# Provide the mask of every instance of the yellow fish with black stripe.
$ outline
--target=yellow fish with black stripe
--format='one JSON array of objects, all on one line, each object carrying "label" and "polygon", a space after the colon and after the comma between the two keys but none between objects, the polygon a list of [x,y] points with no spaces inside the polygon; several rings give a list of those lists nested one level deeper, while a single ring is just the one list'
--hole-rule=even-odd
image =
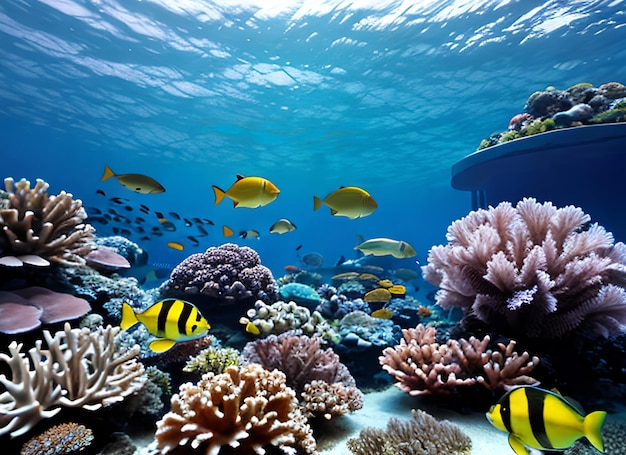
[{"label": "yellow fish with black stripe", "polygon": [[603,453],[602,427],[606,416],[606,411],[595,411],[586,415],[577,403],[573,403],[557,393],[531,386],[521,386],[506,393],[496,405],[492,406],[486,415],[491,424],[500,430],[509,433],[508,443],[517,455],[526,455],[530,453],[528,448],[543,450],[563,450],[573,445],[575,441],[582,437],[586,437],[593,446]]},{"label": "yellow fish with black stripe", "polygon": [[207,334],[210,326],[207,321],[193,304],[179,299],[167,298],[154,304],[141,313],[137,313],[129,304],[123,303],[120,327],[125,330],[139,323],[143,324],[150,334],[158,338],[150,343],[149,348],[156,353],[162,353],[173,347],[175,343],[199,338]]}]

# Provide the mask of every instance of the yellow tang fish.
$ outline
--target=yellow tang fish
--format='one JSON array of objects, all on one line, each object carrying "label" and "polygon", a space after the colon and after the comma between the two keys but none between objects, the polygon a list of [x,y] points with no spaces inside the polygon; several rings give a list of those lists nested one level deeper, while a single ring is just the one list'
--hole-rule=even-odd
[{"label": "yellow tang fish", "polygon": [[218,205],[222,200],[226,196],[234,201],[234,207],[241,207],[254,208],[267,205],[276,199],[280,191],[274,184],[265,178],[257,177],[245,177],[237,174],[237,180],[226,192],[215,185],[212,186],[215,196],[215,201],[214,205]]},{"label": "yellow tang fish", "polygon": [[129,304],[123,302],[122,311],[122,318],[120,326],[124,330],[128,329],[138,323],[142,323],[150,334],[159,338],[150,343],[149,347],[153,351],[159,353],[167,351],[177,342],[190,340],[202,337],[208,333],[210,325],[193,304],[179,299],[167,298],[154,304],[141,313],[136,313]]},{"label": "yellow tang fish", "polygon": [[531,386],[523,386],[514,389],[505,394],[496,405],[492,406],[486,415],[491,424],[500,430],[509,433],[509,444],[517,455],[526,455],[530,453],[528,448],[544,450],[563,450],[573,445],[575,441],[582,437],[586,437],[595,448],[603,453],[602,428],[606,415],[606,411],[596,411],[586,415],[578,406],[570,402],[557,393]]},{"label": "yellow tang fish", "polygon": [[122,186],[134,192],[142,194],[153,194],[165,192],[165,188],[160,183],[148,176],[141,174],[136,174],[132,173],[128,174],[115,174],[108,165],[105,165],[104,173],[100,181],[105,181],[114,176]]},{"label": "yellow tang fish", "polygon": [[342,187],[328,195],[323,200],[314,195],[314,210],[318,210],[322,204],[327,205],[330,209],[332,215],[343,216],[354,219],[370,215],[378,206],[377,204],[368,192],[358,187]]},{"label": "yellow tang fish", "polygon": [[175,242],[171,241],[167,243],[167,247],[181,251],[184,249],[184,245],[178,242]]},{"label": "yellow tang fish", "polygon": [[375,256],[379,256],[390,255],[396,258],[408,258],[416,256],[417,254],[413,247],[406,242],[394,240],[386,238],[376,238],[365,241],[353,248],[362,252],[366,255],[371,254]]},{"label": "yellow tang fish", "polygon": [[296,226],[290,221],[288,219],[282,218],[277,221],[269,228],[269,232],[272,233],[282,234],[296,230]]}]

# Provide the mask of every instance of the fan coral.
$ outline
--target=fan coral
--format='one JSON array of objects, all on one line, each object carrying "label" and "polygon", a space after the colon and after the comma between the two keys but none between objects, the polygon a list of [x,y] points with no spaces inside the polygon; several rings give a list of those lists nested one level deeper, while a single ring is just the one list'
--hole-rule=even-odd
[{"label": "fan coral", "polygon": [[413,395],[432,393],[449,394],[460,386],[471,386],[478,383],[489,389],[506,388],[522,384],[532,384],[538,382],[526,375],[540,362],[536,356],[531,359],[527,351],[520,355],[513,351],[516,342],[511,341],[506,345],[498,343],[499,351],[488,350],[489,335],[480,340],[472,337],[468,340],[448,340],[447,344],[441,345],[436,342],[436,329],[431,326],[425,327],[420,323],[415,329],[402,329],[404,339],[397,346],[384,349],[379,361],[385,371],[398,381],[395,385],[403,391]]},{"label": "fan coral", "polygon": [[[303,335],[299,336],[290,333],[286,333],[278,336],[271,335],[264,339],[247,343],[242,352],[244,359],[250,363],[257,363],[269,370],[277,369],[285,373],[288,385],[293,388],[301,397],[300,404],[310,414],[316,415],[323,414],[327,419],[334,415],[340,415],[362,408],[362,395],[347,367],[339,361],[339,357],[329,348],[321,350],[319,336],[310,337]],[[319,400],[323,400],[326,404],[321,404]],[[325,383],[333,386],[321,385]]]},{"label": "fan coral", "polygon": [[143,387],[145,378],[143,365],[137,361],[138,347],[122,353],[116,346],[115,337],[121,328],[109,326],[90,333],[87,329],[72,329],[67,322],[62,330],[52,336],[48,330],[43,332],[48,349],[42,349],[42,341],[38,340],[27,354],[22,352],[23,345],[14,341],[8,346],[9,354],[0,353],[0,362],[6,363],[11,372],[11,380],[1,373],[0,382],[5,390],[0,396],[0,435],[10,433],[12,437],[24,434],[42,419],[52,417],[59,412],[61,406],[95,410],[121,400]]},{"label": "fan coral", "polygon": [[496,329],[515,333],[517,337],[556,338],[582,327],[604,336],[621,331],[626,321],[626,245],[620,242],[613,244],[613,236],[597,224],[590,224],[590,217],[573,205],[558,209],[548,202],[541,204],[532,198],[525,198],[514,207],[508,202],[500,203],[497,207],[477,210],[449,226],[447,234],[448,244],[436,246],[429,251],[428,264],[423,267],[424,279],[440,288],[436,295],[436,302],[443,308],[459,307]]},{"label": "fan coral", "polygon": [[37,265],[48,265],[50,260],[66,265],[81,265],[85,263],[84,257],[95,247],[92,243],[94,229],[88,224],[83,224],[87,216],[80,200],[73,200],[72,195],[63,191],[57,195],[48,195],[49,184],[38,178],[35,185],[32,189],[28,180],[23,179],[16,184],[12,178],[5,178],[4,182],[6,191],[0,191],[0,219],[1,235],[0,262],[6,266],[20,266],[25,263]]},{"label": "fan coral", "polygon": [[472,446],[470,438],[466,435],[453,423],[446,421],[439,421],[424,411],[418,410],[412,410],[413,419],[403,420],[396,418],[392,418],[388,421],[386,429],[367,427],[361,430],[358,438],[350,438],[347,442],[348,449],[355,455],[380,455],[384,454],[405,455],[470,455]]},{"label": "fan coral", "polygon": [[179,393],[172,396],[172,410],[158,422],[156,435],[158,447],[163,453],[174,452],[180,447],[208,455],[217,455],[223,447],[237,448],[235,453],[248,454],[264,454],[266,446],[274,445],[286,453],[293,453],[296,445],[309,455],[315,453],[316,444],[306,419],[298,409],[294,391],[285,384],[285,374],[277,370],[269,371],[256,364],[250,364],[241,368],[230,366],[222,374],[206,373],[197,384],[187,383],[181,385]]},{"label": "fan coral", "polygon": [[252,298],[264,300],[275,300],[277,295],[277,285],[269,269],[261,265],[259,255],[252,249],[248,247],[240,247],[236,244],[228,243],[217,247],[210,247],[205,252],[191,255],[174,268],[167,283],[163,286],[165,291],[177,291],[201,293],[210,297],[232,301],[245,300]]},{"label": "fan coral", "polygon": [[92,430],[80,424],[70,422],[56,425],[53,426],[41,434],[30,439],[21,449],[20,455],[53,455],[74,454],[83,450],[90,445],[94,438]]}]

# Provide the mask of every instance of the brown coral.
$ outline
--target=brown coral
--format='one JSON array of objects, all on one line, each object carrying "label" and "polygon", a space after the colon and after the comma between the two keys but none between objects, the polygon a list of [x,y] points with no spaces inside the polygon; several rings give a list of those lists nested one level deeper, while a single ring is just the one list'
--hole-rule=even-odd
[{"label": "brown coral", "polygon": [[80,200],[74,200],[72,195],[63,191],[57,195],[48,195],[49,184],[38,178],[35,185],[32,189],[28,180],[23,179],[16,183],[10,178],[5,178],[5,191],[0,192],[0,225],[4,242],[4,249],[0,254],[0,264],[7,266],[20,266],[25,263],[33,265],[47,265],[49,260],[67,265],[81,265],[85,263],[84,257],[95,247],[91,244],[94,229],[83,221],[88,217]]},{"label": "brown coral", "polygon": [[264,339],[247,343],[242,352],[244,359],[248,362],[261,364],[265,368],[269,370],[277,369],[285,373],[288,385],[294,388],[300,397],[301,406],[310,415],[322,415],[329,420],[333,415],[341,415],[361,408],[363,404],[362,394],[356,386],[356,382],[345,365],[341,363],[338,356],[330,348],[321,349],[319,336],[309,337],[304,335],[300,336],[289,333],[278,335],[271,335]]},{"label": "brown coral", "polygon": [[275,446],[287,453],[292,453],[295,445],[308,454],[315,454],[316,444],[305,418],[298,409],[294,391],[285,384],[285,374],[276,370],[269,372],[256,363],[241,368],[230,365],[223,374],[206,373],[197,384],[187,383],[180,386],[180,391],[171,398],[172,410],[158,422],[156,436],[159,448],[163,453],[176,452],[179,447],[208,455],[217,455],[223,447],[236,448],[231,452],[248,455],[265,453],[264,447]]},{"label": "brown coral", "polygon": [[42,433],[32,438],[24,444],[19,455],[53,455],[74,454],[83,450],[90,445],[94,438],[92,430],[83,425],[71,422],[54,425]]},{"label": "brown coral", "polygon": [[403,420],[396,418],[392,418],[388,421],[386,429],[367,427],[361,430],[358,438],[350,438],[347,442],[348,449],[355,455],[381,455],[385,454],[404,455],[470,455],[472,446],[471,439],[452,423],[447,421],[439,421],[424,411],[418,410],[412,410],[413,419]]},{"label": "brown coral", "polygon": [[432,393],[441,394],[449,394],[460,386],[471,386],[478,383],[489,389],[506,388],[517,385],[537,383],[528,374],[539,362],[538,357],[532,357],[526,352],[520,355],[513,351],[516,342],[511,341],[506,345],[498,343],[499,352],[488,349],[490,337],[486,336],[481,340],[472,337],[468,340],[463,339],[457,340],[452,339],[442,346],[436,342],[436,328],[419,324],[416,328],[402,329],[403,337],[398,346],[385,348],[379,361],[385,371],[397,380],[395,385],[403,391],[412,395]]},{"label": "brown coral", "polygon": [[544,338],[556,338],[583,326],[592,331],[605,336],[620,331],[626,322],[626,246],[620,242],[613,244],[613,236],[597,224],[590,224],[590,217],[573,205],[558,209],[548,202],[541,204],[532,198],[525,198],[514,207],[508,202],[499,203],[498,207],[474,211],[465,217],[452,223],[447,232],[448,245],[435,246],[429,251],[428,264],[423,269],[425,279],[440,288],[436,295],[436,302],[444,308],[458,307],[495,328],[519,337]]}]

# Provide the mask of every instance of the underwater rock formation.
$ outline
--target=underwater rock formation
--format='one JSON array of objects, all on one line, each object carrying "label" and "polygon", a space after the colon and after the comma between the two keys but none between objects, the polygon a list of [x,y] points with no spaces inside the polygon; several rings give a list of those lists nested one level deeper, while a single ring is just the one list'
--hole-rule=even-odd
[{"label": "underwater rock formation", "polygon": [[94,229],[83,221],[88,217],[80,200],[74,200],[72,195],[63,191],[57,195],[48,195],[49,184],[38,178],[35,185],[32,189],[29,181],[24,179],[16,183],[12,178],[5,178],[5,191],[0,191],[0,264],[6,266],[21,266],[25,264],[40,266],[49,265],[49,260],[66,265],[85,265],[85,257],[91,250],[97,248],[92,243]]},{"label": "underwater rock formation", "polygon": [[439,421],[424,411],[418,410],[412,410],[412,419],[389,418],[386,428],[367,427],[361,430],[358,438],[350,438],[347,442],[347,447],[354,455],[380,455],[384,454],[405,455],[470,455],[472,447],[471,439],[461,431],[459,427],[448,421]]},{"label": "underwater rock formation", "polygon": [[277,286],[270,270],[261,264],[259,255],[251,248],[245,246],[241,247],[235,244],[229,243],[216,247],[210,247],[203,253],[192,254],[175,267],[162,289],[165,294],[173,292],[199,293],[217,299],[229,301],[238,301],[252,299],[259,299],[265,301],[274,301],[277,296]]},{"label": "underwater rock formation", "polygon": [[470,212],[467,216],[452,223],[447,232],[448,244],[433,247],[429,252],[427,265],[423,267],[424,279],[439,288],[436,294],[436,302],[443,308],[461,307],[467,316],[476,317],[493,329],[509,336],[547,339],[560,337],[580,328],[605,336],[620,332],[626,323],[626,246],[620,242],[614,244],[612,235],[599,225],[590,223],[590,217],[579,208],[572,206],[557,209],[549,202],[541,204],[532,198],[525,198],[514,207],[506,201],[497,206]]},{"label": "underwater rock formation", "polygon": [[181,384],[179,392],[171,398],[172,408],[157,424],[156,438],[162,454],[179,453],[178,449],[210,455],[217,455],[223,447],[237,449],[231,453],[259,454],[265,453],[264,447],[274,446],[286,453],[295,453],[296,447],[307,454],[315,454],[316,444],[309,425],[297,406],[295,391],[286,385],[285,375],[278,370],[268,371],[255,363],[243,367],[229,366],[223,374],[206,373],[196,385],[189,383]]},{"label": "underwater rock formation", "polygon": [[385,348],[379,361],[385,371],[397,380],[396,386],[401,390],[413,396],[423,394],[449,394],[458,388],[480,384],[490,390],[528,384],[533,384],[538,382],[528,375],[540,361],[537,357],[532,357],[526,352],[520,355],[514,352],[515,342],[511,341],[506,345],[498,343],[499,352],[487,348],[491,338],[487,335],[481,340],[471,336],[469,340],[461,339],[457,340],[451,339],[443,345],[436,342],[436,329],[432,326],[424,326],[420,323],[415,329],[402,329],[403,337],[398,346]]},{"label": "underwater rock formation", "polygon": [[257,363],[269,370],[277,369],[286,375],[287,384],[294,389],[300,398],[300,406],[310,415],[322,415],[328,419],[335,415],[341,415],[361,408],[363,404],[362,395],[356,386],[356,382],[345,365],[341,363],[337,354],[330,348],[321,350],[319,336],[310,337],[303,335],[299,336],[290,333],[286,333],[278,336],[271,335],[264,339],[247,343],[242,352],[243,357],[247,363]]},{"label": "underwater rock formation", "polygon": [[72,329],[67,322],[63,330],[52,335],[47,329],[43,333],[48,349],[43,349],[41,340],[26,353],[22,351],[23,345],[13,341],[8,346],[9,354],[0,353],[0,362],[6,363],[11,372],[10,378],[1,373],[0,382],[5,390],[0,396],[0,435],[9,434],[14,437],[25,433],[41,420],[55,416],[62,407],[78,407],[92,411],[119,401],[139,390],[145,382],[144,367],[137,359],[139,348],[122,351],[116,346],[115,338],[121,328],[108,326],[91,333],[88,329]]}]

